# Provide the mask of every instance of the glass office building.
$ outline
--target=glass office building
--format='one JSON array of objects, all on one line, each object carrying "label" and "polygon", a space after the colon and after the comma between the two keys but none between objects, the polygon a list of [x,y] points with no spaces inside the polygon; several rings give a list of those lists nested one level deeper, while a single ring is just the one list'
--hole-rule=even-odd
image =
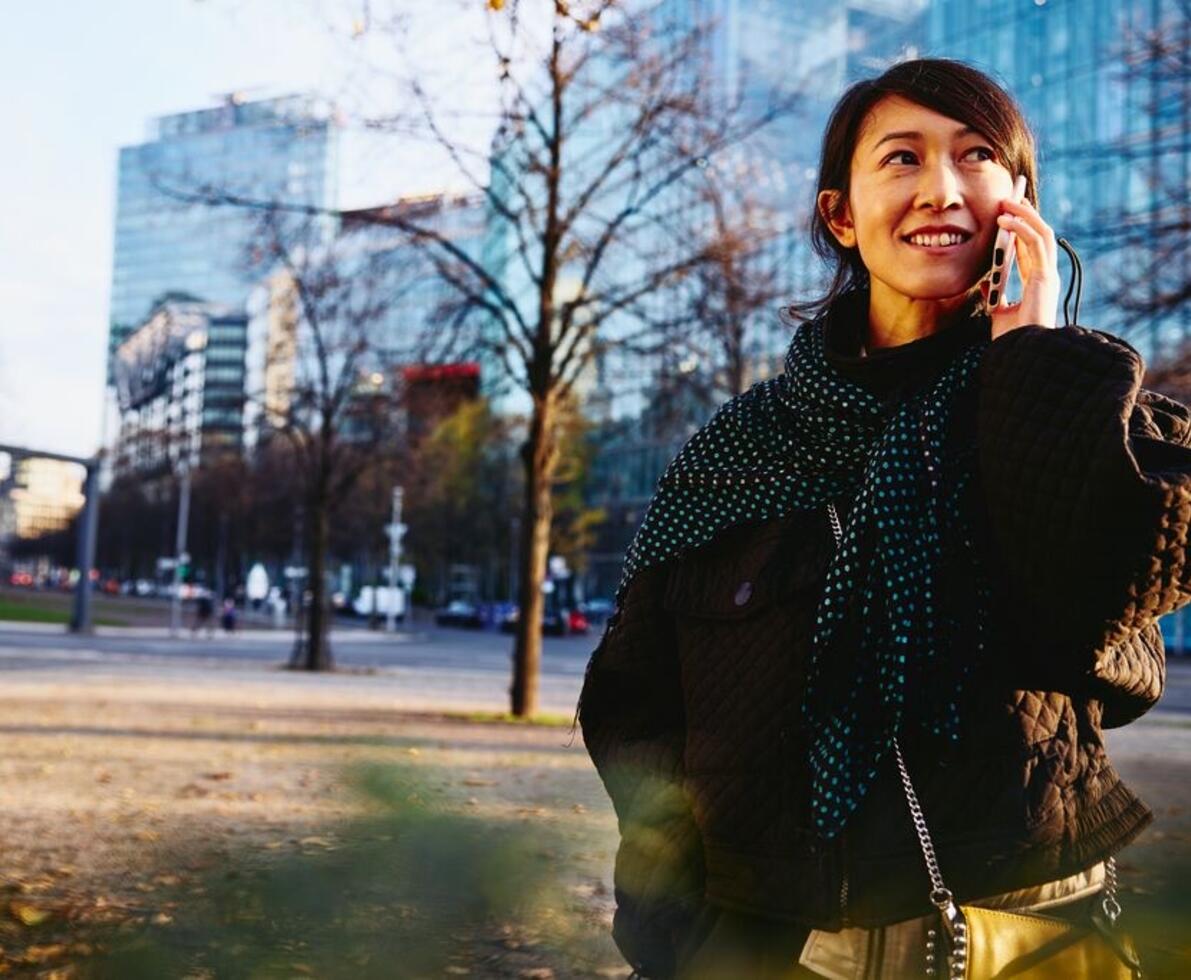
[{"label": "glass office building", "polygon": [[146,319],[159,297],[180,290],[206,301],[242,308],[251,287],[248,257],[253,230],[258,227],[261,212],[227,205],[217,206],[191,200],[225,193],[259,201],[278,200],[317,207],[334,205],[336,128],[328,113],[314,98],[296,96],[251,102],[232,94],[218,107],[160,117],[151,123],[148,141],[119,150],[114,258],[110,313],[109,358],[124,339]]},{"label": "glass office building", "polygon": [[[1035,131],[1040,148],[1040,211],[1058,234],[1069,239],[1084,260],[1085,272],[1081,322],[1127,338],[1152,362],[1171,356],[1191,334],[1191,309],[1186,302],[1156,316],[1143,308],[1164,296],[1177,295],[1191,278],[1186,226],[1191,120],[1191,79],[1182,68],[1191,35],[1184,3],[1168,0],[932,0],[927,19],[927,52],[965,60],[993,74],[1015,95]],[[1059,267],[1066,283],[1069,273],[1068,260],[1061,254]],[[1166,52],[1164,56],[1146,49],[1150,37]]]},{"label": "glass office building", "polygon": [[113,357],[113,372],[120,410],[120,429],[114,456],[114,475],[152,479],[178,470],[182,464],[192,469],[228,453],[238,453],[243,441],[244,373],[248,318],[241,307],[205,303],[182,292],[165,295],[145,320],[118,345]]},{"label": "glass office building", "polygon": [[[895,61],[917,55],[924,44],[927,0],[813,0],[795,5],[779,0],[672,0],[659,8],[658,17],[682,30],[707,25],[705,58],[711,81],[711,96],[744,103],[751,115],[765,110],[774,93],[797,95],[797,106],[766,127],[759,136],[722,154],[713,164],[748,174],[748,193],[757,200],[771,229],[757,262],[765,270],[772,270],[782,299],[750,316],[744,334],[748,381],[757,380],[779,371],[791,331],[775,307],[788,299],[809,299],[821,294],[826,285],[823,267],[809,247],[809,218],[813,207],[821,140],[831,106],[850,82],[876,74]],[[631,415],[611,411],[599,429],[600,447],[594,465],[592,504],[603,507],[608,515],[590,559],[585,585],[588,594],[610,594],[617,582],[624,553],[664,468],[693,430],[708,419],[721,397],[710,380],[716,366],[665,353],[651,364],[636,364],[631,375],[645,379]],[[619,403],[634,405],[633,398],[621,398]]]}]

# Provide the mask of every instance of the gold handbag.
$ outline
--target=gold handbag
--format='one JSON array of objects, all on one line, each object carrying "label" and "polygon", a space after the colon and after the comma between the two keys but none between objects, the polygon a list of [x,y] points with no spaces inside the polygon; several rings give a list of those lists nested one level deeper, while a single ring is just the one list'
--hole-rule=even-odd
[{"label": "gold handbag", "polygon": [[911,782],[897,740],[893,742],[895,758],[931,882],[930,902],[940,911],[941,927],[928,930],[924,968],[928,978],[945,975],[951,980],[1065,980],[1084,977],[1093,980],[1139,980],[1143,973],[1131,938],[1115,927],[1121,911],[1116,895],[1117,881],[1114,858],[1106,859],[1105,887],[1086,927],[1036,913],[1006,911],[956,904],[951,892],[944,885],[926,823]]}]

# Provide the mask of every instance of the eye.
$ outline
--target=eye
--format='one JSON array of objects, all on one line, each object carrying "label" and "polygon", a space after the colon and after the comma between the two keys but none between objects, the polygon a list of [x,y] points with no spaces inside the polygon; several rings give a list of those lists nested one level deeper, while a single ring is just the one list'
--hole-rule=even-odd
[{"label": "eye", "polygon": [[[977,153],[982,155],[978,162],[995,161],[998,157],[994,150],[986,146],[977,146],[971,148],[964,153],[965,158]],[[898,150],[887,155],[882,161],[882,165],[892,162],[904,163],[906,161],[897,161],[898,157],[907,157],[911,158],[910,162],[915,162],[917,158],[915,152],[908,150]]]}]

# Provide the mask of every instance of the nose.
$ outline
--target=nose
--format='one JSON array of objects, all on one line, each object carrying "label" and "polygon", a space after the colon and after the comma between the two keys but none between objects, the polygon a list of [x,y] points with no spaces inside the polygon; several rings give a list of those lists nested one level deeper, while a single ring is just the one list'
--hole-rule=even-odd
[{"label": "nose", "polygon": [[943,162],[921,167],[916,207],[940,211],[961,206],[963,200],[959,179],[953,168]]}]

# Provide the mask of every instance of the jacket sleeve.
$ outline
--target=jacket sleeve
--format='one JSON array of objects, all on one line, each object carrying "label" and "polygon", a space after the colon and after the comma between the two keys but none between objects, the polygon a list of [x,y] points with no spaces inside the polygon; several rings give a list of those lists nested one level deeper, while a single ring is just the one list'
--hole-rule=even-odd
[{"label": "jacket sleeve", "polygon": [[585,744],[613,803],[621,833],[614,874],[616,906],[612,937],[633,968],[646,977],[668,977],[674,974],[677,951],[690,933],[702,907],[704,874],[701,842],[683,786],[684,716],[672,618],[661,606],[667,567],[661,566],[637,574],[588,665],[578,712]]},{"label": "jacket sleeve", "polygon": [[1141,711],[1112,701],[1142,697],[1146,709],[1161,695],[1165,664],[1156,620],[1191,600],[1191,572],[1186,557],[1191,501],[1191,414],[1185,406],[1140,387],[1144,366],[1138,353],[1125,342],[1103,333],[1077,327],[1057,329],[1029,326],[1007,333],[990,344],[980,367],[978,402],[978,451],[993,551],[1005,579],[1004,593],[1022,628],[1045,642],[1059,670],[1085,693],[1105,700],[1106,713],[1134,717]]}]

